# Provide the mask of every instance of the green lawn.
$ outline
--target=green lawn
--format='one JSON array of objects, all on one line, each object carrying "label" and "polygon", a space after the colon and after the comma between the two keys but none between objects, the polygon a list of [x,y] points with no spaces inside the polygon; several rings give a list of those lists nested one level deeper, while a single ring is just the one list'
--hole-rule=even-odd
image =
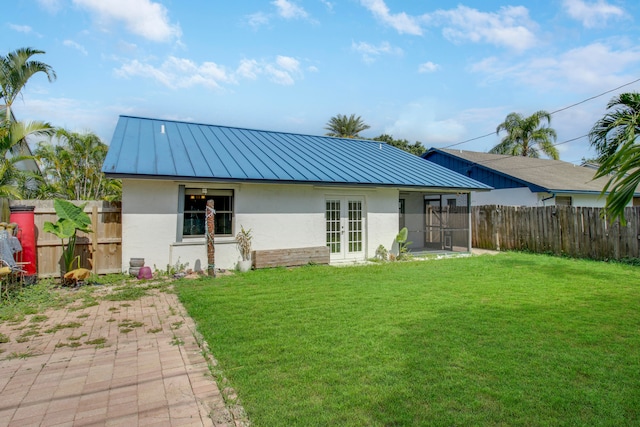
[{"label": "green lawn", "polygon": [[501,255],[342,268],[312,267],[255,271],[239,275],[177,284],[179,295],[239,396],[254,426],[403,426],[532,425],[611,426],[640,425],[640,267],[523,254],[511,253]]}]

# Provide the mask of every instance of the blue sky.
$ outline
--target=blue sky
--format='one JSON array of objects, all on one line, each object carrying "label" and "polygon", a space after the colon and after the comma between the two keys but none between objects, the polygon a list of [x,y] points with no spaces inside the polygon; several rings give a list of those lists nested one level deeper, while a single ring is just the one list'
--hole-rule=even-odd
[{"label": "blue sky", "polygon": [[[14,0],[5,5],[0,22],[0,55],[27,45],[47,52],[38,58],[52,66],[59,77],[51,84],[43,75],[32,79],[13,109],[20,120],[45,120],[70,130],[95,132],[109,144],[119,114],[321,135],[330,116],[355,113],[372,127],[361,135],[371,138],[385,133],[430,147],[446,147],[493,132],[511,111],[527,115],[541,109],[552,112],[640,79],[640,3],[636,0],[554,0],[548,1],[464,0],[460,2],[409,0],[268,0],[262,1],[144,0]],[[621,91],[640,91],[640,81],[552,115],[562,160],[578,163],[582,157],[593,157],[586,135],[595,121],[603,115],[609,99]],[[496,134],[454,146],[464,150],[486,151],[499,141]]]}]

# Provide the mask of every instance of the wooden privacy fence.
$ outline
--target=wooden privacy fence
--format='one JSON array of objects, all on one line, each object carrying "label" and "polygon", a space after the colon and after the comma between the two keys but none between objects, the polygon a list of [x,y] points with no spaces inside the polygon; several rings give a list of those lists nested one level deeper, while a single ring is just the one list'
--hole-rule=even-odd
[{"label": "wooden privacy fence", "polygon": [[[80,256],[80,266],[90,269],[97,274],[122,273],[121,263],[121,237],[122,233],[121,206],[120,202],[89,201],[83,210],[90,216],[94,233],[84,233],[78,232],[75,254]],[[11,206],[20,205],[35,206],[34,217],[36,232],[37,269],[38,277],[58,277],[61,271],[62,247],[60,239],[51,233],[43,232],[43,226],[46,221],[55,223],[58,219],[52,200],[17,200],[9,202]],[[71,201],[77,205],[81,205],[84,201]],[[90,258],[93,262],[93,268],[91,267]]]},{"label": "wooden privacy fence", "polygon": [[640,258],[639,248],[640,228],[640,208],[634,207],[625,209],[626,226],[621,226],[618,220],[611,225],[606,218],[601,217],[601,208],[561,206],[535,207],[521,207],[488,205],[472,207],[472,246],[478,248],[500,250],[525,250],[537,253],[550,253],[568,255],[574,257],[601,260],[631,258]]}]

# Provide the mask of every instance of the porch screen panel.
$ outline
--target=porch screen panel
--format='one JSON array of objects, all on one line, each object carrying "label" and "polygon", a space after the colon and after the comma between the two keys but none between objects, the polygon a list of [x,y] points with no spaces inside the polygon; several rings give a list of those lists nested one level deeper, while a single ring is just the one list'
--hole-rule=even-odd
[{"label": "porch screen panel", "polygon": [[362,252],[362,237],[363,233],[362,228],[362,201],[348,201],[348,244],[349,252]]},{"label": "porch screen panel", "polygon": [[326,200],[326,211],[325,215],[326,219],[326,244],[330,249],[331,253],[341,253],[341,236],[340,217],[341,211],[340,200]]}]

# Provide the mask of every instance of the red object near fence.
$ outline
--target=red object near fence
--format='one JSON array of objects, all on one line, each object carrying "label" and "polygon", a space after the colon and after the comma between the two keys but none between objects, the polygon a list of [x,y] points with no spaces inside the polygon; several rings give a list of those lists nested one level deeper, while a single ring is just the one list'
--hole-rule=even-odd
[{"label": "red object near fence", "polygon": [[22,248],[21,261],[25,264],[22,266],[26,276],[37,275],[37,267],[36,262],[37,258],[36,243],[36,232],[34,220],[34,206],[11,206],[10,222],[18,223],[18,232],[16,236],[20,241]]}]

